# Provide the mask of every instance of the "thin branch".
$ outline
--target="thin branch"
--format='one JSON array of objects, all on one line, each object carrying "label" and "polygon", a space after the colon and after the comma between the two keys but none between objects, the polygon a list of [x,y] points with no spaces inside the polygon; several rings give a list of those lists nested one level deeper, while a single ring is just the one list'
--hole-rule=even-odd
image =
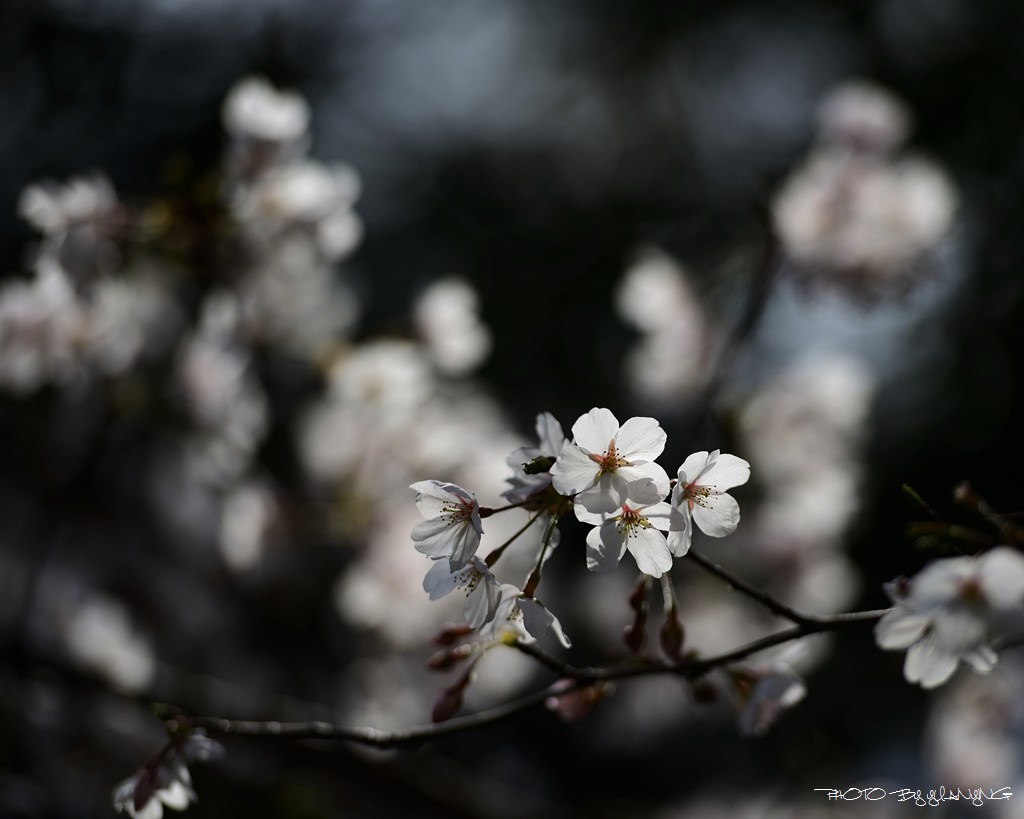
[{"label": "thin branch", "polygon": [[422,724],[395,731],[384,731],[367,727],[346,728],[322,721],[294,722],[232,720],[220,718],[177,714],[167,720],[170,729],[185,730],[202,728],[208,731],[226,734],[297,739],[321,739],[349,741],[382,749],[414,747],[433,739],[497,723],[541,705],[549,697],[572,689],[552,685],[542,690],[492,709],[434,724]]},{"label": "thin branch", "polygon": [[797,624],[808,624],[822,621],[819,617],[802,613],[785,604],[763,591],[737,577],[692,548],[685,555],[706,570],[722,579],[732,587],[755,600],[771,611]]},{"label": "thin branch", "polygon": [[[234,720],[185,714],[161,705],[162,714],[172,730],[203,729],[224,734],[301,739],[321,739],[349,741],[382,749],[414,747],[431,740],[491,725],[540,706],[550,697],[567,693],[594,683],[630,677],[670,673],[694,680],[715,668],[742,660],[762,650],[812,634],[833,630],[878,619],[888,610],[877,610],[834,615],[807,620],[788,629],[766,636],[724,653],[703,658],[689,657],[675,665],[658,660],[641,658],[618,665],[603,667],[576,667],[563,662],[531,643],[516,642],[514,646],[559,676],[560,681],[541,690],[492,709],[434,724],[418,725],[395,731],[384,731],[367,727],[348,728],[321,721],[295,722]],[[571,679],[574,683],[567,688],[560,680]]]}]

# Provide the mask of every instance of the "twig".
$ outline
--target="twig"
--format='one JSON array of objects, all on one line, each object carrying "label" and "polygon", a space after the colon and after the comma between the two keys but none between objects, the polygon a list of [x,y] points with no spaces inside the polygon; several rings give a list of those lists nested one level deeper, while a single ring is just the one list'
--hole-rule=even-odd
[{"label": "twig", "polygon": [[722,579],[736,590],[745,594],[758,602],[771,611],[797,624],[809,624],[821,622],[821,618],[815,616],[802,613],[785,604],[763,591],[742,580],[721,567],[695,550],[691,548],[685,556],[706,570]]},{"label": "twig", "polygon": [[174,712],[167,720],[170,728],[180,730],[199,728],[224,734],[299,739],[324,739],[349,741],[382,749],[413,747],[431,740],[495,724],[541,705],[551,696],[560,695],[593,683],[631,677],[670,673],[694,680],[720,666],[739,661],[764,649],[812,634],[833,630],[878,619],[888,610],[876,610],[810,618],[786,630],[760,638],[730,651],[704,658],[688,657],[676,665],[644,658],[619,665],[603,667],[577,667],[563,662],[531,643],[516,642],[515,647],[536,660],[563,679],[574,680],[569,687],[558,683],[496,708],[434,724],[418,725],[391,732],[366,727],[348,728],[321,721],[296,722],[229,720]]}]

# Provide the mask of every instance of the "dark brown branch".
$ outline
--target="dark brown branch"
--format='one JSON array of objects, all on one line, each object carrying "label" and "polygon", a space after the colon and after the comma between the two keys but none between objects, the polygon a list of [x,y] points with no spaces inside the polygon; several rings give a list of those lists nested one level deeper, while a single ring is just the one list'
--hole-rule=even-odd
[{"label": "dark brown branch", "polygon": [[697,679],[715,668],[742,660],[762,650],[812,634],[835,630],[878,619],[888,610],[877,610],[826,616],[808,619],[788,629],[763,637],[724,653],[703,658],[689,656],[676,665],[652,659],[640,658],[621,665],[602,667],[576,667],[565,663],[531,643],[517,642],[514,646],[564,679],[571,679],[575,684],[567,688],[558,683],[496,708],[434,724],[419,725],[396,731],[383,731],[371,728],[348,728],[321,721],[302,722],[248,721],[189,715],[177,711],[166,717],[171,730],[203,729],[224,734],[302,739],[321,739],[349,741],[382,749],[414,747],[431,740],[494,724],[542,705],[551,696],[566,693],[593,683],[638,676],[669,673],[680,675],[689,680]]},{"label": "dark brown branch", "polygon": [[691,548],[685,556],[709,572],[719,577],[735,589],[760,603],[774,613],[800,625],[823,622],[822,618],[812,615],[805,614],[794,609],[732,574],[698,552]]}]

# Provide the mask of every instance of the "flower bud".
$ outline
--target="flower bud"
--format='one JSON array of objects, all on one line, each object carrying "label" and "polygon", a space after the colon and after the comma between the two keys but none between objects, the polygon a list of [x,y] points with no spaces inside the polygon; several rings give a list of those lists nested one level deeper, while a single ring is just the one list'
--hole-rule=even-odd
[{"label": "flower bud", "polygon": [[545,700],[545,707],[557,714],[563,723],[571,723],[579,721],[586,717],[600,701],[614,692],[614,686],[607,682],[600,682],[577,688],[573,688],[575,681],[567,678],[559,681],[555,686],[567,690],[563,693],[557,693],[550,696]]},{"label": "flower bud", "polygon": [[432,639],[433,644],[444,646],[451,646],[459,639],[473,632],[473,630],[468,623],[445,623]]},{"label": "flower bud", "polygon": [[659,632],[661,649],[666,658],[671,662],[678,663],[682,660],[682,652],[684,640],[684,629],[675,606],[673,605],[666,614],[666,618]]}]

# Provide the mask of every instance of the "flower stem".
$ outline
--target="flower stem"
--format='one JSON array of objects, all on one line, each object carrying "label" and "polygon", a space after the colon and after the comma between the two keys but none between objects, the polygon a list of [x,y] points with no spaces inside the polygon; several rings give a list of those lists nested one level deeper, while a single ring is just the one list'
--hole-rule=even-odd
[{"label": "flower stem", "polygon": [[504,543],[489,554],[486,559],[486,563],[489,569],[494,565],[501,556],[506,548],[520,536],[534,523],[544,510],[540,510],[527,521],[527,523],[514,534]]},{"label": "flower stem", "polygon": [[532,599],[541,578],[541,574],[543,565],[553,531],[558,520],[558,514],[552,514],[539,556],[537,564],[528,579],[523,590],[523,595],[528,598]]},{"label": "flower stem", "polygon": [[479,509],[480,518],[485,518],[497,513],[521,507],[536,502],[535,498],[529,498],[529,499],[519,502],[496,508],[480,506]]}]

